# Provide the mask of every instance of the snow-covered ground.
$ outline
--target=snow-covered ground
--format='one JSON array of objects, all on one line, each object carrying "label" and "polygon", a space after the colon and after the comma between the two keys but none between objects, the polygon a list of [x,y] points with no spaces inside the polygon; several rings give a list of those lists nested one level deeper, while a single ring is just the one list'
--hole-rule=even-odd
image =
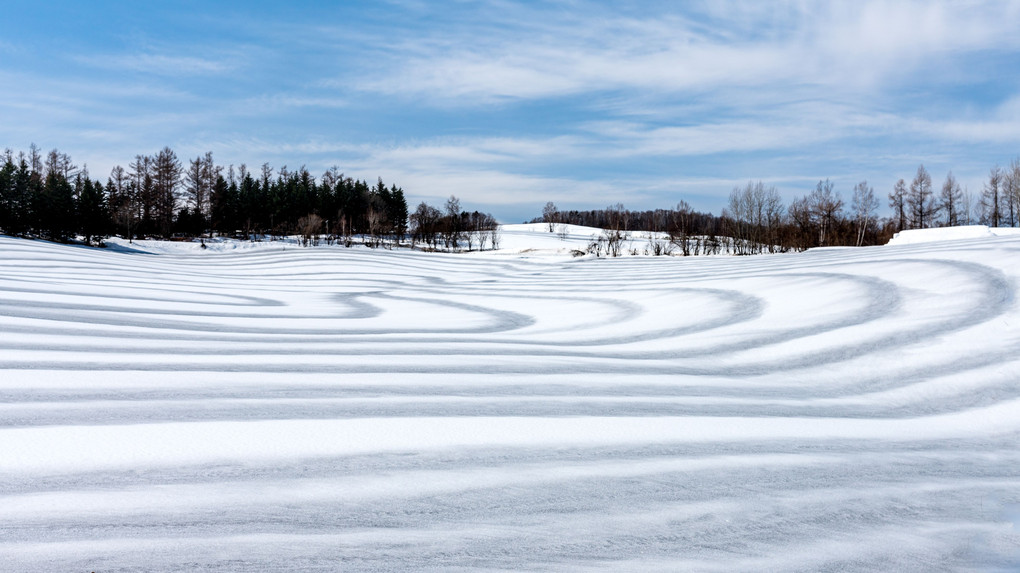
[{"label": "snow-covered ground", "polygon": [[551,570],[664,571],[1006,571],[1020,568],[1020,312],[1017,306],[1020,236],[999,236],[757,257],[573,259],[564,243],[588,241],[588,231],[558,235],[516,226],[504,230],[502,252],[464,255],[326,247],[302,249],[283,243],[115,243],[103,250],[0,237],[0,563],[9,571]]}]

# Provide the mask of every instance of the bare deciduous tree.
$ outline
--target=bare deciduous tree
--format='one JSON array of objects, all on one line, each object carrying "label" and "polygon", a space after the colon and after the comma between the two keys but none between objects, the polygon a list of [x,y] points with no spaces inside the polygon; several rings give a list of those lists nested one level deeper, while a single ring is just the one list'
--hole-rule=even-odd
[{"label": "bare deciduous tree", "polygon": [[551,234],[555,229],[555,225],[559,220],[559,214],[556,205],[551,201],[546,203],[543,209],[543,221],[548,225],[548,229]]},{"label": "bare deciduous tree", "polygon": [[446,248],[455,250],[459,248],[463,231],[461,217],[461,211],[459,199],[455,196],[451,195],[445,204],[446,218],[445,216],[446,227],[443,231],[444,237],[444,241]]},{"label": "bare deciduous tree", "polygon": [[185,185],[188,203],[203,219],[207,219],[210,213],[210,198],[217,178],[223,169],[215,165],[213,161],[212,152],[208,152],[203,156],[199,156],[189,162],[189,166],[185,174]]},{"label": "bare deciduous tree", "polygon": [[344,176],[337,165],[333,165],[327,170],[323,174],[320,179],[322,186],[331,191],[335,189],[336,185],[343,180]]},{"label": "bare deciduous tree", "polygon": [[605,243],[606,253],[610,256],[619,258],[623,244],[627,237],[620,229],[607,229],[603,231],[601,238]]},{"label": "bare deciduous tree", "polygon": [[942,187],[940,198],[940,207],[945,216],[944,221],[947,226],[956,226],[961,224],[961,212],[963,200],[963,194],[960,185],[950,170]]},{"label": "bare deciduous tree", "polygon": [[691,256],[691,237],[693,225],[693,211],[690,205],[685,201],[681,200],[677,205],[675,210],[672,211],[667,231],[669,235],[670,242],[681,249],[682,256]]},{"label": "bare deciduous tree", "polygon": [[313,214],[308,214],[297,221],[298,230],[302,237],[302,245],[306,247],[310,245],[317,246],[319,243],[319,236],[322,231],[323,224],[323,220],[319,215]]},{"label": "bare deciduous tree", "polygon": [[825,246],[835,222],[842,210],[843,202],[838,193],[833,191],[834,184],[827,179],[818,183],[815,190],[809,195],[808,200],[813,221],[818,228],[819,234],[819,246]]},{"label": "bare deciduous tree", "polygon": [[153,192],[155,200],[155,211],[153,215],[159,231],[163,236],[169,236],[175,213],[177,202],[176,192],[181,179],[182,171],[182,166],[173,150],[168,147],[165,147],[157,153],[152,162],[152,174]]},{"label": "bare deciduous tree", "polygon": [[1008,221],[1008,226],[1013,227],[1020,223],[1020,158],[1015,158],[1011,163],[1004,176],[1004,191],[1008,205],[1007,213]]},{"label": "bare deciduous tree", "polygon": [[366,212],[366,221],[368,228],[370,239],[369,246],[378,247],[381,243],[381,232],[385,225],[386,221],[386,212],[377,205],[370,203]]},{"label": "bare deciduous tree", "polygon": [[975,200],[971,191],[965,186],[961,196],[960,224],[965,225],[969,225],[973,224],[974,220]]},{"label": "bare deciduous tree", "polygon": [[124,229],[125,235],[132,243],[134,229],[137,219],[137,205],[136,188],[124,168],[118,165],[112,169],[107,184],[108,202],[114,224]]},{"label": "bare deciduous tree", "polygon": [[813,246],[814,234],[812,228],[812,216],[808,198],[805,196],[794,200],[790,205],[787,211],[789,221],[792,227],[792,234],[794,235],[793,246],[798,249],[805,249]]},{"label": "bare deciduous tree", "polygon": [[907,190],[905,181],[901,179],[896,183],[892,192],[888,195],[889,203],[889,207],[893,209],[893,217],[896,224],[896,230],[901,231],[907,228],[908,219],[907,218]]},{"label": "bare deciduous tree", "polygon": [[984,190],[981,197],[982,215],[982,222],[993,227],[998,227],[1002,218],[1002,198],[1003,176],[1002,170],[999,166],[995,166],[990,170],[988,182],[984,185]]},{"label": "bare deciduous tree", "polygon": [[439,225],[442,214],[438,209],[423,202],[417,206],[415,211],[409,217],[410,228],[409,229],[413,245],[420,242],[432,249],[437,248],[439,229]]},{"label": "bare deciduous tree", "polygon": [[490,229],[489,233],[491,248],[494,250],[498,250],[500,247],[502,235],[500,227],[498,225]]},{"label": "bare deciduous tree", "polygon": [[724,210],[724,216],[728,214],[731,221],[731,231],[736,254],[753,254],[765,251],[774,252],[777,246],[778,236],[778,227],[781,221],[783,209],[781,197],[774,186],[767,186],[761,181],[749,181],[743,188],[735,187],[730,194],[728,212]]},{"label": "bare deciduous tree", "polygon": [[933,196],[931,176],[921,164],[917,170],[915,177],[912,181],[907,199],[909,211],[911,227],[921,229],[929,227],[933,221],[938,208]]},{"label": "bare deciduous tree", "polygon": [[856,246],[862,246],[865,235],[874,221],[875,213],[878,207],[878,199],[875,197],[873,188],[868,185],[867,181],[861,181],[854,188],[854,192],[852,202],[852,207],[856,229]]},{"label": "bare deciduous tree", "polygon": [[626,231],[628,227],[629,217],[629,213],[622,203],[618,203],[606,208],[606,211],[608,219],[608,227],[613,230],[622,231]]}]

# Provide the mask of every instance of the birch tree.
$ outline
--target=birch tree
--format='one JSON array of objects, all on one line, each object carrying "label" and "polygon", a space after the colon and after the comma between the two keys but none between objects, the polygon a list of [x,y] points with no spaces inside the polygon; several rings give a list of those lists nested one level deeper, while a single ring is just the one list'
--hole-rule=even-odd
[{"label": "birch tree", "polygon": [[869,227],[873,224],[875,213],[878,207],[878,200],[874,194],[874,189],[868,185],[866,180],[857,184],[854,188],[852,207],[856,229],[856,246],[861,246]]}]

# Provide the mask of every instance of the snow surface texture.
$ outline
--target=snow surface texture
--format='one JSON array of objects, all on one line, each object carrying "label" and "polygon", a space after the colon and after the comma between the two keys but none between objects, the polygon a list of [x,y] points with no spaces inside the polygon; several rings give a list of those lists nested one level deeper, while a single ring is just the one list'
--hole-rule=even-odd
[{"label": "snow surface texture", "polygon": [[465,255],[234,243],[197,250],[190,244],[141,244],[96,250],[0,237],[0,562],[7,571],[553,570],[832,571],[1008,571],[1020,568],[1020,313],[1016,299],[1020,236],[757,257],[578,259],[563,256]]}]

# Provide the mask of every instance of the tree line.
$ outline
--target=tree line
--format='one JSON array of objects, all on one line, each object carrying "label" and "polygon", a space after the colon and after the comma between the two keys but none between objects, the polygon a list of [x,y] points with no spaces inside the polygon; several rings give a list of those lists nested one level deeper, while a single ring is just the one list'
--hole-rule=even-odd
[{"label": "tree line", "polygon": [[743,254],[797,250],[820,246],[860,246],[884,244],[898,231],[912,229],[982,223],[995,227],[1020,225],[1020,162],[1018,158],[1006,168],[993,167],[980,194],[976,196],[962,188],[952,173],[948,173],[939,194],[933,190],[931,174],[921,164],[910,184],[900,178],[886,197],[893,216],[881,219],[876,214],[881,201],[867,181],[858,182],[851,190],[848,204],[829,179],[819,181],[813,190],[785,205],[777,189],[760,181],[749,181],[746,185],[734,187],[720,216],[694,210],[683,200],[674,208],[630,212],[620,204],[597,210],[561,211],[551,202],[546,204],[541,217],[532,218],[531,223],[547,223],[551,232],[561,223],[597,227],[610,231],[597,238],[588,251],[613,254],[627,231],[642,231],[662,234],[668,242],[649,247],[656,254],[694,254],[724,252]]},{"label": "tree line", "polygon": [[138,155],[125,167],[115,166],[104,183],[90,176],[87,167],[78,168],[68,155],[55,149],[44,155],[34,143],[27,153],[4,150],[0,167],[0,232],[18,236],[34,236],[65,242],[81,235],[89,245],[115,234],[130,240],[147,237],[202,236],[214,234],[251,238],[300,235],[306,244],[324,239],[351,245],[355,236],[374,247],[387,241],[398,243],[409,238],[433,248],[468,249],[498,246],[495,219],[488,214],[461,212],[458,200],[452,196],[443,213],[423,202],[410,217],[403,189],[394,184],[387,186],[380,177],[376,184],[348,177],[334,166],[316,179],[304,166],[292,171],[285,166],[276,171],[265,162],[256,173],[245,165],[225,167],[215,164],[211,151],[183,163],[169,146],[152,155]]},{"label": "tree line", "polygon": [[[152,155],[137,155],[126,167],[115,166],[103,184],[56,149],[44,155],[34,143],[27,153],[4,150],[0,172],[0,233],[67,241],[81,235],[89,245],[113,234],[126,238],[223,235],[252,238],[299,235],[307,245],[323,239],[351,246],[355,237],[372,246],[408,242],[410,246],[432,250],[498,249],[499,225],[491,214],[463,210],[454,195],[440,209],[423,202],[409,213],[403,189],[379,180],[375,184],[345,176],[336,166],[315,178],[306,168],[274,170],[267,162],[256,173],[245,165],[225,167],[215,164],[211,151],[183,163],[169,146]],[[591,249],[615,254],[628,231],[662,232],[668,239],[666,246],[651,246],[655,254],[695,254],[721,252],[744,254],[798,250],[819,246],[884,244],[897,231],[944,225],[987,224],[991,226],[1020,226],[1020,162],[1017,158],[1007,168],[993,167],[979,195],[962,188],[950,171],[937,194],[931,176],[922,164],[909,184],[901,178],[886,195],[893,216],[878,218],[879,197],[865,180],[854,186],[848,203],[830,180],[819,181],[813,190],[785,206],[775,187],[756,180],[734,188],[721,215],[695,211],[683,200],[673,208],[630,212],[619,203],[605,209],[560,211],[551,201],[533,222],[565,223],[610,230]]]},{"label": "tree line", "polygon": [[1020,158],[1014,160],[1005,168],[994,166],[989,172],[988,178],[979,194],[975,197],[968,189],[962,189],[953,174],[949,171],[938,195],[932,187],[932,178],[922,164],[916,174],[908,187],[904,179],[900,179],[889,194],[889,205],[893,212],[892,222],[898,230],[930,227],[942,225],[952,226],[979,223],[994,227],[1020,225]]}]

